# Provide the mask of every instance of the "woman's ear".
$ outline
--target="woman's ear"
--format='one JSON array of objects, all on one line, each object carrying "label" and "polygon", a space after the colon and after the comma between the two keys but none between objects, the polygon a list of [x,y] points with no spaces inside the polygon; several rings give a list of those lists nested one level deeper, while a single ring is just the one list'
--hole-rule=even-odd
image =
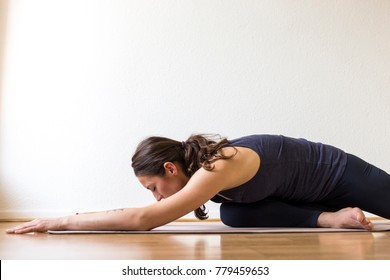
[{"label": "woman's ear", "polygon": [[178,172],[177,166],[174,163],[170,162],[165,162],[164,165],[163,165],[167,175],[168,174],[176,175]]}]

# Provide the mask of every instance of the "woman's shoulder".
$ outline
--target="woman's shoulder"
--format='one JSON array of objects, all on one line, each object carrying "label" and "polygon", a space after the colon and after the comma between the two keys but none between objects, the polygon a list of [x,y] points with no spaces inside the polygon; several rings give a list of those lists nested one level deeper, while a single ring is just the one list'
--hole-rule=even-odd
[{"label": "woman's shoulder", "polygon": [[226,155],[234,155],[233,157],[227,160],[219,160],[215,161],[215,169],[219,170],[225,174],[229,178],[230,184],[224,189],[228,189],[242,184],[250,180],[258,171],[260,167],[260,156],[253,150],[249,148],[245,147],[233,146],[235,147],[224,147],[222,151]]}]

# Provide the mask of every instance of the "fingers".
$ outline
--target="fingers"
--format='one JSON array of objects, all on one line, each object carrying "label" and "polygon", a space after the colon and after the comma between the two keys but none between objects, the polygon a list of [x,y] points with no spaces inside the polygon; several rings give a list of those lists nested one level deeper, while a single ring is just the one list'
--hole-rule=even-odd
[{"label": "fingers", "polygon": [[42,220],[38,219],[30,222],[25,223],[10,229],[8,229],[7,228],[6,233],[11,234],[20,234],[32,232],[43,232],[48,230],[45,228],[45,224]]},{"label": "fingers", "polygon": [[5,231],[8,233],[15,234],[21,234],[33,232],[40,232],[40,230],[37,230],[36,226],[28,226],[30,227],[16,228]]},{"label": "fingers", "polygon": [[6,233],[11,234],[21,234],[35,231],[30,227],[26,227],[24,228],[20,228],[16,229],[16,228],[6,230]]},{"label": "fingers", "polygon": [[15,229],[13,228],[9,229],[5,229],[7,230],[5,232],[9,234],[15,233]]},{"label": "fingers", "polygon": [[31,232],[33,226],[27,224],[23,224],[16,227],[9,229],[6,230],[6,233],[13,234],[17,234]]}]

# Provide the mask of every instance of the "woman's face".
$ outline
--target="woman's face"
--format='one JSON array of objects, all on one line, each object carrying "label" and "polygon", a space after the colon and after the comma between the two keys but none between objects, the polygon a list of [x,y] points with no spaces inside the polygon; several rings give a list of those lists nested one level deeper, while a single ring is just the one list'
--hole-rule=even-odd
[{"label": "woman's face", "polygon": [[185,186],[189,179],[184,173],[178,165],[169,162],[164,164],[165,172],[165,176],[139,176],[138,179],[143,186],[147,189],[151,191],[157,201],[159,201],[172,195],[179,191]]}]

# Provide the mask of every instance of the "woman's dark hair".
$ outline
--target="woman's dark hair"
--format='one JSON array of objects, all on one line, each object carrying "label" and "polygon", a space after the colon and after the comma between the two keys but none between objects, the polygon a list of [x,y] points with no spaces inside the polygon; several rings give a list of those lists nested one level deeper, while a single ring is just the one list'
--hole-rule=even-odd
[{"label": "woman's dark hair", "polygon": [[[165,176],[164,162],[171,162],[179,164],[186,176],[191,177],[198,169],[203,168],[210,171],[214,168],[213,163],[219,159],[231,159],[234,155],[227,156],[223,154],[221,148],[228,144],[228,140],[217,135],[194,134],[190,136],[187,140],[182,142],[167,138],[155,136],[147,138],[138,145],[132,159],[132,167],[136,176]],[[198,219],[207,219],[208,217],[206,209],[204,205],[193,212]]]}]

